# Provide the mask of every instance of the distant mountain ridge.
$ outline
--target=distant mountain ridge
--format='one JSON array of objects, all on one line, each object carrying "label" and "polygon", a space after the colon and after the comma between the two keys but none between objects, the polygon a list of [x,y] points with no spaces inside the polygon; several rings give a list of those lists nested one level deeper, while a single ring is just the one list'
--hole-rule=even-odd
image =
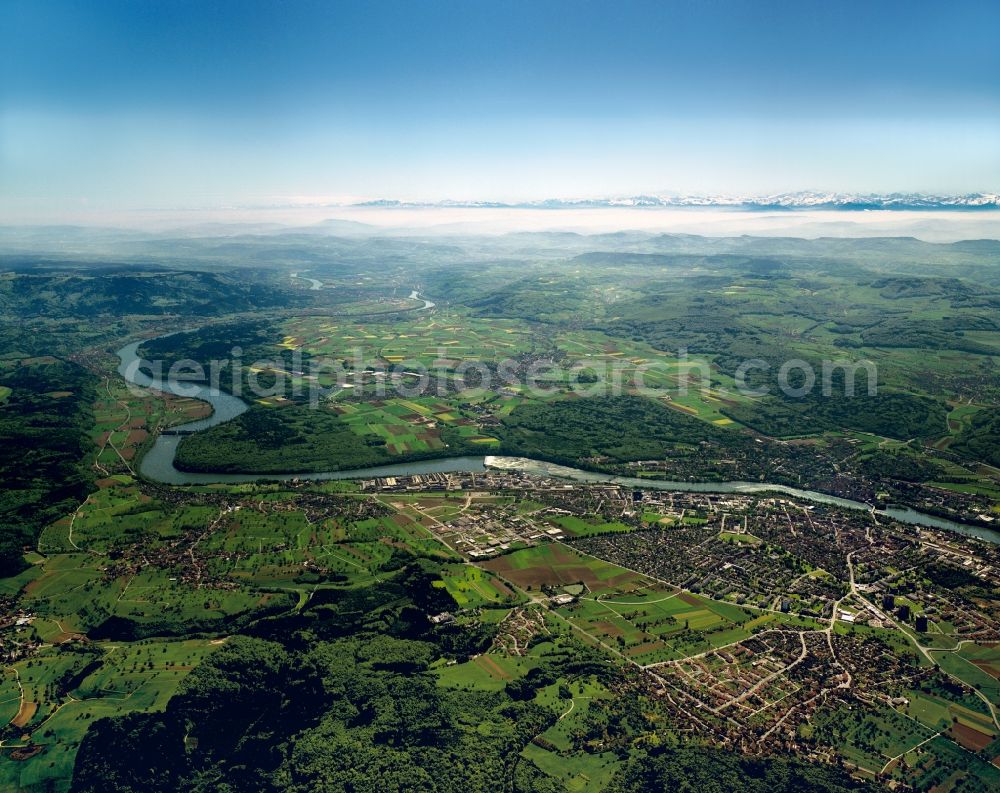
[{"label": "distant mountain ridge", "polygon": [[351,204],[357,207],[413,208],[426,207],[472,208],[606,208],[621,207],[630,208],[713,207],[754,210],[799,209],[866,210],[1000,210],[1000,193],[973,193],[961,195],[932,195],[916,193],[898,193],[874,194],[799,191],[795,192],[750,196],[720,194],[714,195],[648,195],[579,199],[550,199],[521,202],[471,201],[446,200],[435,202],[415,202],[390,199],[378,199]]}]

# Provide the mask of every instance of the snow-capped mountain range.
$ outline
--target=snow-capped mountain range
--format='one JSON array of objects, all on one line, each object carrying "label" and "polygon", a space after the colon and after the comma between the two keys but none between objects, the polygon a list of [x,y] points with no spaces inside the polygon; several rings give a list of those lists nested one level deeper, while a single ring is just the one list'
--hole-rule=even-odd
[{"label": "snow-capped mountain range", "polygon": [[376,207],[522,208],[560,208],[651,207],[720,207],[753,210],[794,209],[872,210],[1000,210],[1000,193],[976,193],[952,196],[911,193],[865,194],[802,191],[766,195],[643,195],[623,197],[580,199],[551,199],[521,202],[465,201],[446,200],[437,202],[416,202],[381,199],[357,203],[353,206]]}]

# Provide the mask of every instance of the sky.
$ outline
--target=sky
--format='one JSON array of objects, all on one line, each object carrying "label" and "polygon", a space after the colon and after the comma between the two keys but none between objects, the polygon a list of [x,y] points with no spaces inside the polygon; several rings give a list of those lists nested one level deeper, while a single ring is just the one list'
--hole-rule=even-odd
[{"label": "sky", "polygon": [[82,211],[113,216],[137,211],[335,203],[367,199],[509,201],[667,193],[763,194],[804,189],[852,192],[996,193],[1000,183],[1000,2],[667,0],[652,2],[417,0],[360,2],[163,0],[0,0],[0,219],[60,221]]}]

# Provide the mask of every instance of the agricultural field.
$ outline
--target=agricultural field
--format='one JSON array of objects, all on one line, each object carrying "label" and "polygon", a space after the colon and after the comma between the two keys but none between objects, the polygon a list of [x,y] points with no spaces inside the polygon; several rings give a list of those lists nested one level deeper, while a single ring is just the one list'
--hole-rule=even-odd
[{"label": "agricultural field", "polygon": [[150,439],[160,430],[206,417],[212,410],[206,402],[151,391],[135,392],[119,380],[108,378],[98,392],[98,398],[93,405],[94,425],[90,435],[97,448],[95,466],[102,472],[131,467]]},{"label": "agricultural field", "polygon": [[498,557],[483,563],[482,566],[527,591],[536,591],[544,587],[556,588],[574,584],[582,584],[591,595],[613,594],[618,595],[640,592],[653,584],[650,580],[640,575],[592,557],[585,556],[562,544],[548,543]]},{"label": "agricultural field", "polygon": [[478,444],[486,451],[500,441],[481,429],[474,418],[453,399],[436,399],[424,397],[411,399],[391,399],[360,403],[337,403],[331,407],[358,436],[376,436],[383,441],[387,450],[396,455],[442,451],[448,448],[448,440]]},{"label": "agricultural field", "polygon": [[972,419],[980,410],[980,406],[974,405],[967,402],[949,402],[949,411],[947,417],[947,432],[930,443],[933,448],[941,450],[947,450],[954,439],[971,429]]},{"label": "agricultural field", "polygon": [[993,703],[994,707],[1000,709],[1000,647],[992,645],[963,644],[957,652],[936,652],[935,657],[944,669],[978,690]]},{"label": "agricultural field", "polygon": [[754,629],[775,619],[776,615],[765,614],[753,619],[751,613],[737,606],[677,590],[642,575],[577,552],[560,543],[548,543],[501,556],[483,563],[484,567],[530,593],[543,589],[552,594],[565,593],[573,595],[573,602],[556,607],[554,612],[575,628],[606,647],[639,665],[656,664],[744,639]]},{"label": "agricultural field", "polygon": [[908,700],[905,711],[908,716],[935,730],[945,734],[961,746],[973,752],[983,751],[995,741],[1000,733],[984,703],[976,697],[956,697],[953,691],[942,689],[937,691],[911,691],[906,694]]},{"label": "agricultural field", "polygon": [[[552,335],[535,325],[452,313],[436,313],[382,324],[377,318],[361,324],[338,324],[333,318],[307,317],[288,320],[281,326],[279,352],[297,351],[309,357],[317,384],[328,390],[327,405],[359,436],[378,439],[392,456],[443,454],[460,445],[472,452],[488,452],[502,441],[490,430],[523,403],[622,390],[646,389],[653,397],[691,384],[693,392],[660,399],[668,407],[722,427],[736,426],[733,420],[719,412],[722,407],[739,405],[743,398],[691,377],[696,367],[643,343],[612,338],[597,331],[566,331]],[[385,370],[396,372],[402,387],[423,389],[438,396],[395,397]],[[481,388],[476,367],[501,365],[500,370],[485,373],[491,377],[488,388]],[[268,397],[260,402],[271,407],[290,404],[285,397]],[[282,369],[279,374],[301,387],[303,377]]]},{"label": "agricultural field", "polygon": [[[674,397],[669,404],[681,411],[725,427],[733,422],[718,411],[719,407],[739,405],[745,398],[711,382],[711,375],[698,364],[640,342],[613,337],[595,330],[569,330],[553,333],[532,323],[471,316],[459,312],[439,313],[382,324],[377,319],[360,324],[337,324],[334,318],[303,317],[286,321],[281,327],[283,337],[278,347],[284,350],[300,350],[324,366],[317,366],[319,384],[329,387],[339,380],[341,388],[334,396],[350,396],[372,382],[372,368],[389,367],[406,373],[408,364],[464,390],[466,383],[458,376],[476,363],[498,364],[506,361],[508,374],[524,375],[519,360],[536,360],[540,365],[531,371],[540,391],[533,396],[544,398],[570,386],[583,395],[613,386],[624,390],[677,391],[688,386],[694,394]],[[503,383],[513,392],[523,392],[523,384],[516,379]],[[500,416],[509,412],[517,404],[504,401],[498,407]],[[494,384],[493,392],[500,391],[500,384]]]},{"label": "agricultural field", "polygon": [[482,654],[464,663],[440,667],[436,671],[438,683],[441,687],[491,691],[503,690],[508,682],[524,677],[527,673],[539,666],[539,660],[537,656],[522,657],[490,652]]},{"label": "agricultural field", "polygon": [[429,369],[454,370],[464,361],[487,360],[497,361],[530,351],[534,348],[534,335],[523,323],[473,318],[461,314],[437,312],[433,314],[382,322],[344,323],[335,318],[307,317],[288,320],[281,326],[285,336],[279,345],[285,349],[301,349],[312,357],[350,362],[356,372],[380,362],[392,365],[417,363]]},{"label": "agricultural field", "polygon": [[575,603],[560,608],[558,612],[574,625],[608,645],[615,647],[626,657],[641,665],[655,664],[708,649],[713,645],[712,637],[721,636],[721,643],[734,642],[749,635],[749,631],[739,630],[741,624],[749,621],[749,614],[741,609],[685,592],[679,592],[653,585],[621,596],[582,597]]},{"label": "agricultural field", "polygon": [[[11,790],[57,788],[65,785],[72,773],[77,747],[91,724],[98,719],[133,712],[149,712],[163,709],[184,678],[222,642],[212,640],[149,640],[135,643],[98,643],[87,645],[65,645],[49,648],[34,658],[5,668],[3,692],[7,699],[0,703],[5,713],[16,703],[20,707],[10,722],[25,737],[30,734],[35,741],[27,742],[16,736],[4,741],[0,756],[0,787]],[[14,700],[9,695],[14,691],[24,692]],[[9,685],[13,679],[20,688]]]},{"label": "agricultural field", "polygon": [[[40,556],[33,567],[37,571],[22,593],[25,606],[47,620],[61,624],[67,634],[83,633],[114,624],[146,626],[209,624],[265,608],[273,609],[292,597],[286,592],[260,592],[259,585],[289,584],[302,573],[302,564],[294,562],[294,551],[307,527],[295,519],[295,513],[278,513],[265,532],[233,542],[222,529],[240,530],[239,509],[228,512],[199,503],[167,504],[144,492],[126,475],[116,475],[90,496],[73,515],[48,527],[39,540]],[[235,585],[198,591],[197,580],[240,581],[243,566],[232,554],[253,545],[261,581],[249,589]],[[158,556],[157,565],[137,565],[130,555],[137,545]],[[201,536],[205,539],[196,546],[203,558],[195,558],[195,571],[187,569],[184,549]]]}]

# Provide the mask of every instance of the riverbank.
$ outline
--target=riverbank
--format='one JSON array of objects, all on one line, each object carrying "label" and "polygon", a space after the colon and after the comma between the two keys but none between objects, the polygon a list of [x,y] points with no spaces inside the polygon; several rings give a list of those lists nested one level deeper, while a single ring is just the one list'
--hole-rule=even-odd
[{"label": "riverbank", "polygon": [[[358,469],[273,474],[245,473],[236,474],[191,472],[179,471],[174,464],[177,448],[184,434],[164,435],[160,434],[140,462],[139,471],[144,477],[162,484],[179,485],[228,484],[264,481],[364,479],[436,473],[483,471],[488,469],[509,470],[585,483],[610,483],[633,488],[683,492],[728,493],[777,493],[813,502],[833,505],[841,508],[870,511],[908,524],[947,529],[961,534],[1000,544],[1000,534],[992,530],[942,519],[910,509],[876,510],[873,505],[824,493],[764,482],[683,482],[630,477],[584,470],[528,458],[504,456],[466,456],[382,465]],[[141,370],[137,350],[142,342],[133,342],[117,351],[121,362],[118,371],[129,383],[208,402],[214,410],[210,417],[173,428],[174,432],[193,433],[228,421],[248,410],[248,405],[237,397],[197,383],[155,379]]]}]

